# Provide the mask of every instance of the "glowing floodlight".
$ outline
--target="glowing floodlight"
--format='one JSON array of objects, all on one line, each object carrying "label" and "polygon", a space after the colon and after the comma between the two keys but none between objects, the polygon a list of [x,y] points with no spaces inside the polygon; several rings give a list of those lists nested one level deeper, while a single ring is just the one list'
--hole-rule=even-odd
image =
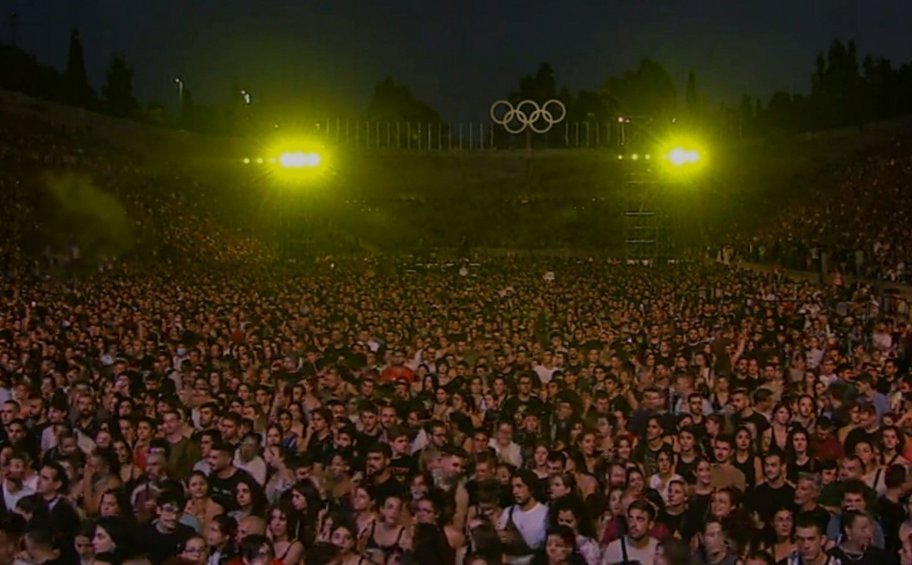
[{"label": "glowing floodlight", "polygon": [[668,154],[668,159],[672,165],[681,166],[695,164],[699,161],[699,151],[692,149],[688,149],[677,147],[671,150]]},{"label": "glowing floodlight", "polygon": [[319,154],[315,153],[293,152],[285,152],[280,155],[279,160],[279,164],[285,168],[313,168],[318,167],[321,163],[321,158]]},{"label": "glowing floodlight", "polygon": [[249,164],[251,163],[251,159],[248,157],[246,157],[242,159],[243,164]]}]

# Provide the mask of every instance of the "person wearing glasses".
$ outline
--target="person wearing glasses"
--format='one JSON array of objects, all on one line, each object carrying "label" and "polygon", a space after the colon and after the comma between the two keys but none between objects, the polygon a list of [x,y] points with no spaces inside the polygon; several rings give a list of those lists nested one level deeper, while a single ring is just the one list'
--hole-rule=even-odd
[{"label": "person wearing glasses", "polygon": [[200,536],[194,536],[186,540],[179,556],[187,565],[206,565],[209,557],[209,550],[206,540]]}]

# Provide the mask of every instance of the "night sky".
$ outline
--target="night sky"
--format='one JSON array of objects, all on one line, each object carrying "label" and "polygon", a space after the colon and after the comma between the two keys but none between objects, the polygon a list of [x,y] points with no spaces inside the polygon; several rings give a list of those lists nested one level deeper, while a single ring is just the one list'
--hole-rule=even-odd
[{"label": "night sky", "polygon": [[20,12],[19,44],[44,62],[63,69],[66,61],[69,31],[74,24],[82,30],[90,81],[98,90],[113,52],[123,52],[136,69],[135,90],[140,101],[159,100],[173,105],[178,99],[173,77],[181,76],[197,101],[222,104],[235,83],[273,104],[293,101],[306,106],[332,104],[336,112],[354,117],[365,109],[374,85],[387,74],[405,84],[449,119],[484,119],[490,103],[514,87],[521,75],[534,71],[542,60],[553,64],[560,87],[597,88],[608,76],[632,67],[645,55],[664,63],[678,83],[680,94],[689,68],[696,70],[699,88],[710,101],[736,103],[743,91],[767,96],[777,89],[808,90],[815,55],[835,38],[855,39],[862,54],[871,53],[904,63],[912,60],[912,1],[906,0],[715,0],[576,0],[527,2],[487,0],[2,0],[2,41],[10,42],[9,12]]}]

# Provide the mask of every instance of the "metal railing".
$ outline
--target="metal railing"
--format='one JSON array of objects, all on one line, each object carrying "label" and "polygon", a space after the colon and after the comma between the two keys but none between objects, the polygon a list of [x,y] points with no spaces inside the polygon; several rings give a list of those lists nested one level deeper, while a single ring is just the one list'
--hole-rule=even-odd
[{"label": "metal railing", "polygon": [[596,121],[565,122],[555,125],[548,133],[538,134],[530,132],[514,135],[507,132],[501,126],[488,121],[474,122],[442,123],[406,121],[402,122],[338,119],[316,121],[311,128],[311,134],[329,144],[353,148],[410,150],[419,151],[477,151],[502,149],[551,148],[549,149],[604,148],[616,147],[619,138],[617,124]]}]

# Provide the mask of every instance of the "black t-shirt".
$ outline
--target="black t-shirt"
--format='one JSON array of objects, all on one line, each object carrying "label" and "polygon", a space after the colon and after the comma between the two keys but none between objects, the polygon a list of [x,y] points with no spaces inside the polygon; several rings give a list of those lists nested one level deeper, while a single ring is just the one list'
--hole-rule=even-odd
[{"label": "black t-shirt", "polygon": [[771,526],[775,512],[782,508],[793,508],[794,504],[794,496],[795,492],[793,487],[787,483],[778,488],[773,488],[767,483],[763,483],[753,488],[750,496],[751,508],[757,511],[758,515],[765,525]]},{"label": "black t-shirt", "polygon": [[180,553],[183,545],[189,539],[197,534],[194,529],[186,525],[178,523],[176,529],[172,532],[164,533],[159,530],[154,522],[145,528],[143,539],[148,551],[148,555],[150,560],[153,565],[159,565]]},{"label": "black t-shirt", "polygon": [[886,552],[879,548],[872,546],[868,546],[862,554],[854,554],[850,557],[839,545],[827,552],[828,555],[837,559],[844,564],[850,563],[854,565],[881,565],[889,561]]},{"label": "black t-shirt", "polygon": [[396,496],[403,497],[406,491],[404,485],[398,481],[392,474],[390,478],[382,482],[376,482],[368,479],[367,483],[379,506],[388,496]]},{"label": "black t-shirt", "polygon": [[253,480],[246,471],[239,469],[235,469],[235,472],[230,476],[226,478],[220,478],[213,471],[209,476],[209,492],[212,499],[228,511],[237,509],[235,494],[237,484],[241,481],[243,477]]},{"label": "black t-shirt", "polygon": [[857,443],[864,441],[868,442],[873,446],[877,445],[879,438],[879,430],[873,432],[869,432],[861,427],[850,430],[846,436],[844,443],[844,453],[849,454],[854,453]]},{"label": "black t-shirt", "polygon": [[511,415],[517,418],[521,421],[525,414],[531,413],[540,414],[542,411],[543,404],[540,398],[532,396],[525,400],[520,399],[518,396],[511,396],[504,401],[501,412],[507,415]]},{"label": "black t-shirt", "polygon": [[405,484],[409,477],[417,473],[418,467],[418,463],[416,457],[412,455],[403,455],[391,459],[388,467],[393,477],[401,484]]}]

